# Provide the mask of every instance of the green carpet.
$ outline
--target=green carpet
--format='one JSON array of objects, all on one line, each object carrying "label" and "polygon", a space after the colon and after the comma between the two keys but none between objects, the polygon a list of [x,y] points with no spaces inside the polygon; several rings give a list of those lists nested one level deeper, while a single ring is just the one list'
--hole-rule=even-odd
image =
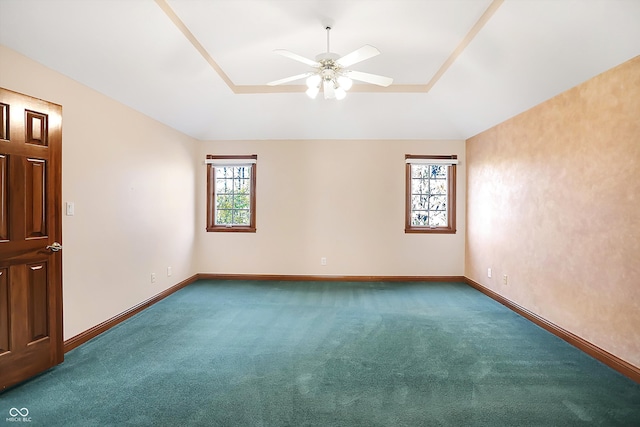
[{"label": "green carpet", "polygon": [[28,408],[31,426],[119,426],[130,425],[177,426],[181,425],[232,426],[640,426],[640,386],[466,285],[447,283],[383,283],[198,281],[67,354],[65,363],[0,395],[0,425],[26,425],[5,420],[11,408]]}]

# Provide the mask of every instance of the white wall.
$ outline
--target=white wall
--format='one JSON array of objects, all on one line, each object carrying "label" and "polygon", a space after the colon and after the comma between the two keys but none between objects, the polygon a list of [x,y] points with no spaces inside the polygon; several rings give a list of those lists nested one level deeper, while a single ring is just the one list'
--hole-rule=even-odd
[{"label": "white wall", "polygon": [[[7,48],[0,45],[0,86],[63,105],[63,201],[75,202],[75,216],[63,216],[64,339],[68,339],[128,309],[196,273],[280,274],[291,275],[381,275],[408,276],[464,275],[465,198],[464,141],[258,141],[198,142]],[[457,235],[404,234],[404,154],[415,154],[457,154],[462,163],[458,170]],[[206,170],[203,161],[206,154],[258,154],[257,233],[206,233],[205,228]],[[327,257],[328,266],[320,266],[320,257]],[[167,278],[166,267],[171,266],[174,274]],[[150,281],[152,271],[158,276],[155,284]]]},{"label": "white wall", "polygon": [[[201,142],[198,146],[196,269],[203,273],[320,275],[462,276],[464,272],[465,198],[465,141],[355,141],[351,140],[303,141],[270,141]],[[457,235],[404,234],[405,194],[405,154],[457,154],[461,162],[458,168],[457,196]],[[206,169],[203,163],[206,154],[257,154],[257,233],[209,233],[205,232]],[[320,266],[320,257],[327,257],[327,266]]]},{"label": "white wall", "polygon": [[[74,81],[0,45],[0,86],[63,105],[63,201],[75,202],[75,216],[63,216],[64,339],[68,339],[122,312],[196,273],[192,264],[193,252],[195,207],[196,141]],[[150,281],[151,272],[158,274],[156,284]],[[173,276],[167,277],[167,266],[172,266]]]}]

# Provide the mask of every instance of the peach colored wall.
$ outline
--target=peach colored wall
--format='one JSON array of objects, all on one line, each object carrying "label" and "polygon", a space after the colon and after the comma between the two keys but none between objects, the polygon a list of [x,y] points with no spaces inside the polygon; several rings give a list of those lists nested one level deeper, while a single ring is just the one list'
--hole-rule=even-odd
[{"label": "peach colored wall", "polygon": [[[0,45],[0,86],[63,105],[63,201],[75,202],[75,216],[63,216],[63,271],[64,337],[68,339],[130,308],[195,273],[192,264],[195,206],[196,141],[29,59]],[[157,272],[157,282],[151,284],[150,273]],[[172,276],[167,278],[166,269],[170,265],[173,270]]]},{"label": "peach colored wall", "polygon": [[[203,142],[199,147],[199,164],[197,226],[197,270],[204,273],[224,273],[310,275],[445,275],[462,276],[464,267],[464,186],[464,141],[382,141],[336,140],[274,141]],[[454,235],[404,234],[405,154],[415,154],[457,154],[461,162],[458,177],[458,232]],[[257,154],[257,233],[207,233],[205,229],[206,169],[203,163],[206,154]],[[327,257],[327,266],[321,266],[320,257]]]},{"label": "peach colored wall", "polygon": [[[465,275],[569,331],[636,366],[640,366],[640,56],[600,75],[468,140],[466,144],[467,162],[467,234]],[[489,266],[493,269],[492,279],[486,276]],[[503,273],[508,275],[507,286],[502,283]]]}]

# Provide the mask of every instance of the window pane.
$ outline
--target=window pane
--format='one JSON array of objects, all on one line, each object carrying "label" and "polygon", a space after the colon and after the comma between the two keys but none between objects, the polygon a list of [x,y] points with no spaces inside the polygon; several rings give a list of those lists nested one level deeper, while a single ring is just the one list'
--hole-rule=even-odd
[{"label": "window pane", "polygon": [[413,194],[411,203],[412,209],[413,210],[428,210],[428,204],[429,198],[428,196],[420,195],[414,195]]},{"label": "window pane", "polygon": [[429,165],[411,165],[411,178],[419,178],[428,177],[429,175]]},{"label": "window pane", "polygon": [[233,168],[229,167],[216,167],[216,172],[215,170],[216,177],[221,178],[232,178],[233,176]]},{"label": "window pane", "polygon": [[430,194],[435,195],[445,195],[447,192],[447,180],[445,179],[434,179],[430,180]]},{"label": "window pane", "polygon": [[412,179],[412,189],[411,193],[414,194],[428,194],[429,184],[429,183],[428,179]]},{"label": "window pane", "polygon": [[250,192],[250,179],[236,179],[234,182],[234,189],[235,193],[240,194],[249,194]]},{"label": "window pane", "polygon": [[447,215],[446,211],[439,211],[435,212],[434,211],[430,212],[429,224],[430,226],[441,227],[445,227],[448,225],[447,220]]},{"label": "window pane", "polygon": [[231,193],[232,191],[232,180],[222,178],[224,179],[216,179],[216,193],[221,194],[227,193]]},{"label": "window pane", "polygon": [[430,165],[431,170],[430,171],[430,176],[433,178],[446,178],[447,174],[447,167],[449,166],[443,165]]},{"label": "window pane", "polygon": [[232,224],[232,211],[230,210],[216,210],[215,224],[217,225],[221,225]]},{"label": "window pane", "polygon": [[237,210],[236,212],[235,210],[234,220],[234,224],[239,225],[249,225],[250,223],[250,218],[249,211],[247,210]]},{"label": "window pane", "polygon": [[250,199],[249,195],[237,195],[237,193],[234,197],[234,201],[233,206],[234,209],[249,209],[250,207]]},{"label": "window pane", "polygon": [[429,202],[429,210],[432,211],[436,210],[438,211],[442,211],[446,210],[447,206],[447,196],[431,196]]},{"label": "window pane", "polygon": [[231,195],[217,195],[216,198],[216,209],[231,209],[233,206],[233,196]]},{"label": "window pane", "polygon": [[427,211],[412,211],[411,214],[411,225],[416,226],[424,226],[428,225],[429,216]]},{"label": "window pane", "polygon": [[240,166],[239,167],[235,167],[233,168],[234,178],[249,178],[250,176],[250,167]]}]

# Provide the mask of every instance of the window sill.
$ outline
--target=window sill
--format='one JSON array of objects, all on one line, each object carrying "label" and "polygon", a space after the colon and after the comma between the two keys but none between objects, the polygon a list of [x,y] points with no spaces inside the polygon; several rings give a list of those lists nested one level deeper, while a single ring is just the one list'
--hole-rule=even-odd
[{"label": "window sill", "polygon": [[209,227],[205,230],[208,232],[236,232],[255,233],[257,228],[253,227],[237,226],[230,227],[222,226],[219,226],[215,227]]},{"label": "window sill", "polygon": [[405,233],[416,234],[456,234],[457,230],[448,228],[442,228],[416,227],[411,228],[405,228]]}]

